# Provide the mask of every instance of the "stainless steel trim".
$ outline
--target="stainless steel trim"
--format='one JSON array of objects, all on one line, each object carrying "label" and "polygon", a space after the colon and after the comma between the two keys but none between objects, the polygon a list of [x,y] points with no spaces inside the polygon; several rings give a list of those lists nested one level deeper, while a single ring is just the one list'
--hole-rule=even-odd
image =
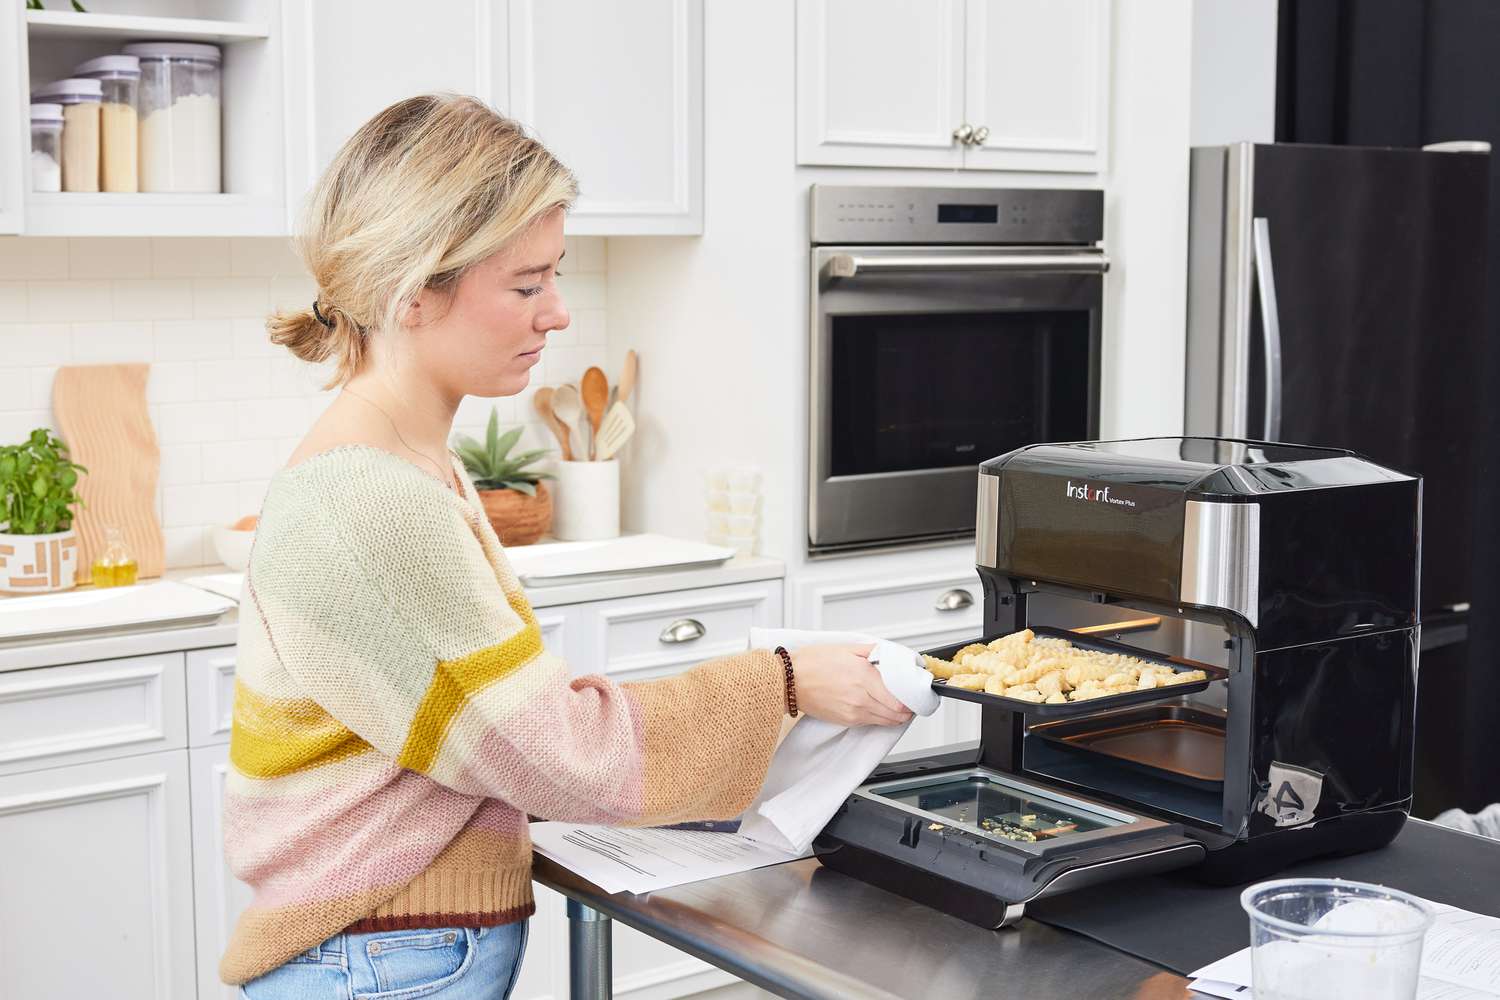
[{"label": "stainless steel trim", "polygon": [[1256,503],[1229,503],[1189,500],[1185,505],[1180,597],[1186,603],[1236,612],[1246,619],[1252,627],[1258,624],[1260,508]]},{"label": "stainless steel trim", "polygon": [[853,278],[864,272],[925,271],[975,271],[994,270],[1063,273],[1103,274],[1109,270],[1109,258],[1100,251],[1081,251],[1076,253],[981,253],[959,255],[914,253],[874,257],[847,253],[836,253],[829,258],[825,274],[830,278]]},{"label": "stainless steel trim", "polygon": [[660,642],[666,644],[680,644],[694,641],[703,637],[706,633],[706,629],[697,619],[685,618],[673,622],[664,628],[659,637]]},{"label": "stainless steel trim", "polygon": [[953,588],[939,596],[934,605],[934,610],[941,612],[951,612],[966,609],[973,606],[974,602],[972,595],[962,588]]},{"label": "stainless steel trim", "polygon": [[1247,438],[1248,384],[1246,376],[1249,362],[1252,249],[1251,245],[1254,145],[1247,142],[1229,146],[1224,203],[1224,271],[1221,327],[1224,339],[1221,354],[1219,436]]},{"label": "stainless steel trim", "polygon": [[976,565],[993,569],[997,567],[998,555],[999,477],[980,473],[978,477],[976,523]]},{"label": "stainless steel trim", "polygon": [[1190,841],[1142,854],[1130,855],[1067,869],[1046,884],[1032,899],[1046,898],[1107,881],[1111,881],[1129,876],[1133,877],[1160,873],[1188,866],[1201,859],[1207,852],[1201,843]]},{"label": "stainless steel trim", "polygon": [[1224,221],[1227,148],[1221,145],[1193,148],[1190,160],[1190,188],[1186,360],[1184,431],[1191,436],[1217,436],[1220,432],[1220,383],[1223,345]]},{"label": "stainless steel trim", "polygon": [[1261,310],[1265,365],[1264,441],[1276,441],[1280,434],[1282,398],[1282,361],[1279,316],[1269,235],[1268,219],[1256,216],[1253,220],[1254,256]]}]

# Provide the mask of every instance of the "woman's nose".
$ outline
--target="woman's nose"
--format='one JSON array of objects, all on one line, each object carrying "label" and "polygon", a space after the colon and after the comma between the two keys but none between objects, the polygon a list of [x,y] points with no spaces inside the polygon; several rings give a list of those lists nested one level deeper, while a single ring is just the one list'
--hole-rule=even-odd
[{"label": "woman's nose", "polygon": [[569,326],[571,319],[569,312],[560,295],[550,296],[551,300],[549,307],[538,311],[535,315],[535,328],[540,332],[565,329]]}]

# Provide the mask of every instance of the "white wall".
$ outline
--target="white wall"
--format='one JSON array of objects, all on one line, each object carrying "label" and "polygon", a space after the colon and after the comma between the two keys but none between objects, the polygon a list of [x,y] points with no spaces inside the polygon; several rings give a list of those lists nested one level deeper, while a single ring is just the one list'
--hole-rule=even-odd
[{"label": "white wall", "polygon": [[[264,487],[332,396],[318,388],[327,375],[268,343],[263,324],[270,307],[311,303],[315,289],[286,241],[273,239],[65,239],[0,237],[0,443],[19,442],[36,426],[56,427],[51,410],[52,378],[60,365],[149,361],[148,407],[162,453],[157,500],[170,568],[217,562],[207,531],[259,510]],[[606,246],[602,238],[569,238],[561,283],[574,315],[571,329],[553,334],[526,394],[510,400],[465,399],[454,428],[468,434],[481,434],[493,404],[503,424],[528,423],[523,444],[554,445],[530,410],[530,394],[536,385],[576,381],[587,365],[604,363],[606,333]]]},{"label": "white wall", "polygon": [[1192,145],[1215,145],[1241,141],[1272,142],[1274,135],[1278,0],[1193,0],[1192,106],[1190,136]]},{"label": "white wall", "polygon": [[624,523],[631,528],[702,538],[705,526],[702,470],[724,460],[756,462],[765,472],[766,496],[761,550],[797,565],[804,558],[808,310],[808,186],[813,183],[1105,188],[1106,247],[1115,264],[1107,280],[1102,429],[1105,436],[1180,432],[1182,423],[1191,16],[1190,0],[1115,0],[1110,167],[1104,176],[968,171],[796,167],[795,0],[769,0],[757,4],[709,3],[705,14],[706,211],[702,238],[610,238],[609,296],[610,354],[614,361],[630,346],[642,352],[640,426],[623,478]]}]

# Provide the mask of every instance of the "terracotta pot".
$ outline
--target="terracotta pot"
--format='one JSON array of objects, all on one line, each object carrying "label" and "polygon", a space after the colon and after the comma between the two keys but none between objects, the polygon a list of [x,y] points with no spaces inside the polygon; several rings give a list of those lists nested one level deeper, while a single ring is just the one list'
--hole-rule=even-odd
[{"label": "terracotta pot", "polygon": [[552,496],[544,482],[538,482],[536,496],[532,496],[510,489],[480,490],[478,494],[487,517],[504,546],[533,544],[551,528],[553,509]]},{"label": "terracotta pot", "polygon": [[76,583],[79,549],[78,538],[74,528],[62,532],[34,535],[0,534],[0,594],[7,595],[37,594],[72,589]]}]

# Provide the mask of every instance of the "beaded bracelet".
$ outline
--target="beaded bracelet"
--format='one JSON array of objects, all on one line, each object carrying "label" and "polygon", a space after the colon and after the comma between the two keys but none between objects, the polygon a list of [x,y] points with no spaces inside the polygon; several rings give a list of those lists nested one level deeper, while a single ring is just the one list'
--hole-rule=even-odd
[{"label": "beaded bracelet", "polygon": [[785,696],[788,715],[794,718],[799,714],[797,704],[794,674],[791,656],[787,649],[782,646],[775,647],[775,652],[781,659],[783,664],[785,677]]}]

